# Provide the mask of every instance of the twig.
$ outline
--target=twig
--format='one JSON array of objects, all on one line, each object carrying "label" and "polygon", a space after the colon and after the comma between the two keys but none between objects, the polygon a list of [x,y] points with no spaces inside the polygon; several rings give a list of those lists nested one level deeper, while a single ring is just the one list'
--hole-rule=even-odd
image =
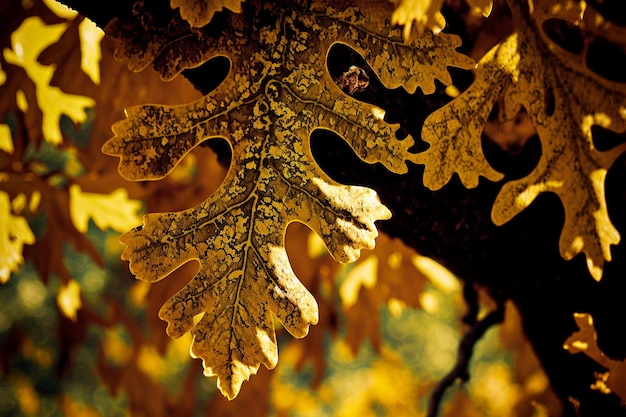
[{"label": "twig", "polygon": [[475,322],[464,336],[459,345],[456,364],[453,368],[439,383],[435,388],[431,395],[427,417],[436,417],[438,413],[440,404],[444,394],[451,385],[458,379],[465,383],[469,378],[469,373],[468,368],[473,352],[475,345],[489,328],[495,324],[502,322],[504,315],[504,304],[498,303],[497,309],[491,312],[481,320]]},{"label": "twig", "polygon": [[463,290],[463,296],[467,305],[468,310],[462,319],[463,323],[473,326],[477,321],[479,310],[478,292],[472,283],[465,283]]}]

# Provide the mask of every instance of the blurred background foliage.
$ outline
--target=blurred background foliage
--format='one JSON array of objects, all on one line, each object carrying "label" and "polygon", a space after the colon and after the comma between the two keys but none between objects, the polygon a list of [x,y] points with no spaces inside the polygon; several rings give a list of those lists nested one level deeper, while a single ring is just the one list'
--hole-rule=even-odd
[{"label": "blurred background foliage", "polygon": [[[114,45],[90,22],[50,0],[4,1],[0,7],[0,241],[0,416],[299,416],[424,416],[431,391],[456,363],[458,342],[467,328],[461,321],[465,309],[461,286],[454,276],[430,259],[418,255],[398,241],[381,235],[374,251],[365,252],[355,265],[339,265],[331,259],[319,239],[301,224],[290,225],[286,238],[289,255],[296,274],[319,301],[320,321],[303,340],[295,340],[277,324],[280,350],[279,364],[273,372],[263,369],[244,386],[237,400],[229,402],[216,392],[215,381],[202,375],[200,363],[189,358],[190,335],[171,341],[157,315],[160,306],[192,277],[197,266],[190,262],[173,273],[174,277],[152,285],[134,280],[120,256],[119,234],[141,223],[142,212],[173,211],[194,205],[218,187],[227,170],[208,146],[195,149],[172,174],[160,182],[128,183],[117,174],[117,159],[102,155],[100,148],[110,135],[109,125],[122,118],[122,108],[148,102],[189,102],[200,95],[181,77],[166,85],[151,70],[135,75],[113,59]],[[543,417],[559,415],[559,405],[522,331],[515,308],[508,304],[504,324],[490,329],[477,345],[471,363],[471,380],[448,391],[441,416]],[[481,308],[486,312],[494,308],[488,297],[481,293]]]}]

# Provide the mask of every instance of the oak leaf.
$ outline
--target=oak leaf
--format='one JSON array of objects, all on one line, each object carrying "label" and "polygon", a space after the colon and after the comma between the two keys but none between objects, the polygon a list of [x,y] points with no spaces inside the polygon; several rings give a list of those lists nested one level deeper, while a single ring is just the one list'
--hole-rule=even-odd
[{"label": "oak leaf", "polygon": [[88,253],[98,265],[103,266],[103,260],[97,249],[87,236],[76,229],[72,221],[69,206],[69,193],[65,190],[50,185],[47,181],[39,180],[27,182],[17,176],[13,176],[9,180],[1,185],[9,194],[14,195],[25,193],[33,206],[33,201],[39,201],[30,210],[36,215],[46,214],[45,231],[39,235],[33,245],[24,248],[24,257],[33,261],[42,280],[46,281],[51,274],[56,274],[63,284],[69,282],[72,278],[64,262],[64,245],[60,244],[59,236],[63,236],[63,242],[68,242],[78,251]]},{"label": "oak leaf", "polygon": [[429,149],[417,157],[418,161],[426,165],[424,183],[432,189],[442,188],[455,172],[466,187],[476,187],[481,176],[493,181],[501,180],[504,176],[491,167],[481,149],[481,132],[494,103],[503,95],[505,118],[512,119],[524,107],[537,131],[542,144],[542,156],[534,170],[524,178],[505,183],[493,206],[492,219],[498,225],[505,223],[533,202],[540,192],[553,192],[559,196],[565,209],[565,221],[559,245],[561,255],[569,260],[582,251],[586,254],[589,272],[597,280],[601,279],[604,262],[611,260],[610,245],[618,243],[620,236],[608,217],[604,188],[604,182],[608,168],[626,148],[626,143],[607,151],[600,151],[594,145],[591,128],[595,125],[618,132],[626,129],[626,85],[605,80],[587,68],[577,56],[559,48],[541,31],[542,23],[552,16],[579,22],[583,13],[579,3],[562,0],[556,8],[553,2],[539,1],[531,13],[527,5],[510,2],[516,31],[482,58],[471,87],[454,100],[428,117],[422,131],[423,139],[432,144]]},{"label": "oak leaf", "polygon": [[86,233],[88,228],[89,219],[92,219],[97,226],[102,230],[112,229],[121,232],[125,231],[142,222],[138,214],[141,207],[141,202],[136,200],[129,199],[126,189],[120,188],[109,194],[83,192],[78,184],[72,184],[69,189],[69,208],[72,221],[77,230],[82,233]]},{"label": "oak leaf", "polygon": [[62,114],[68,115],[75,123],[85,122],[87,115],[84,109],[95,105],[95,101],[88,97],[65,93],[59,88],[50,84],[56,68],[52,65],[43,65],[36,60],[44,49],[58,40],[67,28],[67,24],[46,25],[41,18],[34,16],[25,19],[20,26],[11,35],[11,41],[12,49],[5,48],[3,52],[7,62],[23,68],[36,87],[36,95],[37,103],[42,112],[42,128],[44,139],[51,144],[58,145],[63,141],[59,123]]},{"label": "oak leaf", "polygon": [[[376,1],[358,8],[331,4],[319,5],[306,9],[295,6],[267,8],[262,2],[250,2],[243,14],[229,14],[229,23],[218,30],[188,31],[189,39],[160,27],[133,43],[132,30],[142,23],[138,20],[119,21],[113,25],[123,42],[117,54],[129,60],[131,69],[143,68],[152,60],[165,79],[218,55],[229,57],[232,71],[212,93],[188,105],[172,106],[146,105],[127,109],[127,118],[113,125],[115,136],[104,145],[103,152],[121,157],[119,172],[126,178],[136,180],[156,180],[168,175],[180,160],[195,146],[211,137],[224,137],[232,147],[232,164],[222,186],[201,205],[181,212],[145,215],[143,225],[123,235],[120,240],[128,246],[123,254],[135,276],[150,282],[159,281],[188,260],[199,260],[200,270],[194,279],[164,305],[159,316],[168,322],[168,334],[176,338],[189,331],[194,335],[192,355],[202,358],[206,375],[218,375],[218,386],[229,399],[237,395],[243,382],[263,364],[270,368],[276,365],[277,350],[271,313],[276,316],[293,336],[303,337],[318,319],[317,302],[292,272],[283,242],[286,225],[295,221],[305,223],[322,237],[331,255],[340,262],[355,261],[362,248],[372,249],[377,232],[373,222],[390,217],[390,212],[379,202],[374,191],[360,186],[345,186],[332,181],[315,162],[310,151],[310,135],[316,128],[330,129],[346,140],[364,162],[379,162],[395,173],[406,172],[413,138],[395,139],[396,126],[384,122],[378,107],[358,101],[342,93],[327,70],[325,60],[330,47],[337,42],[348,44],[363,56],[387,88],[403,87],[411,93],[419,86],[425,92],[435,92],[435,78],[448,85],[451,81],[447,66],[473,67],[473,61],[453,50],[460,44],[458,36],[426,33],[404,45],[400,31],[389,23],[391,11]],[[197,47],[196,54],[181,56],[192,44]],[[202,317],[196,325],[193,318],[201,313]]]},{"label": "oak leaf", "polygon": [[100,68],[101,52],[100,43],[104,35],[103,30],[96,26],[96,24],[86,18],[78,25],[81,51],[81,68],[96,85],[100,84]]}]

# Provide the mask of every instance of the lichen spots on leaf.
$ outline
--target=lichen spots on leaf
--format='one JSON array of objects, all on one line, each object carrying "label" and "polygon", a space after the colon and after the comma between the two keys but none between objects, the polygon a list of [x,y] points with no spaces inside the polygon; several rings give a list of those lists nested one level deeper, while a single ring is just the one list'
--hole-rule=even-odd
[{"label": "lichen spots on leaf", "polygon": [[[198,259],[200,266],[196,276],[164,305],[158,316],[167,321],[169,334],[178,335],[190,330],[194,336],[192,355],[202,358],[206,374],[217,375],[219,388],[229,399],[237,395],[243,382],[258,370],[260,363],[271,369],[276,363],[277,353],[272,314],[296,337],[303,337],[318,320],[317,302],[292,271],[284,246],[286,225],[296,220],[307,225],[319,235],[336,261],[353,262],[363,249],[372,249],[377,232],[375,222],[392,216],[372,189],[338,184],[326,176],[311,155],[310,138],[314,129],[329,129],[344,139],[366,163],[380,162],[395,173],[406,172],[413,138],[396,139],[397,125],[386,124],[377,107],[358,101],[341,91],[328,72],[325,58],[334,42],[344,42],[362,54],[388,87],[402,86],[413,92],[418,85],[428,92],[436,79],[447,81],[447,66],[473,67],[473,61],[456,52],[457,39],[450,35],[413,41],[412,46],[403,46],[399,31],[388,25],[392,7],[383,3],[338,10],[328,3],[322,10],[293,7],[268,13],[263,1],[250,1],[243,15],[228,15],[230,26],[217,33],[202,29],[189,32],[176,18],[152,32],[153,40],[132,37],[133,22],[114,22],[113,31],[123,39],[120,51],[137,68],[151,61],[168,78],[186,67],[196,66],[216,56],[227,56],[231,63],[231,72],[215,90],[193,103],[176,106],[147,105],[129,108],[125,119],[112,126],[115,136],[102,147],[106,153],[120,157],[120,173],[133,180],[156,179],[168,175],[180,160],[198,144],[212,137],[226,138],[232,148],[231,166],[220,188],[200,205],[180,212],[145,215],[143,226],[126,233],[121,240],[128,246],[123,255],[138,278],[147,281],[161,280],[186,261]],[[367,81],[359,70],[348,84],[348,91],[365,88]],[[376,52],[384,50],[397,70],[391,73],[384,62],[375,61]],[[157,52],[168,55],[177,63],[163,62]],[[417,74],[416,65],[430,75]],[[198,2],[193,0],[184,2],[189,8]],[[441,53],[443,58],[433,61],[433,54]],[[192,317],[204,315],[194,326]]]}]

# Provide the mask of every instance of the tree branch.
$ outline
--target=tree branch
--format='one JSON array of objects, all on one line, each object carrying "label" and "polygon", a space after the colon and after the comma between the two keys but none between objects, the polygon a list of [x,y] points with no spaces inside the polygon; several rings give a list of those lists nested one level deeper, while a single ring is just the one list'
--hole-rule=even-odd
[{"label": "tree branch", "polygon": [[475,345],[489,328],[495,324],[501,323],[504,317],[504,305],[499,303],[496,310],[492,311],[486,316],[482,320],[476,321],[462,339],[459,345],[457,353],[457,362],[453,368],[439,383],[435,388],[431,395],[427,417],[436,417],[444,394],[451,385],[458,379],[462,382],[468,381],[470,376],[469,371],[469,363],[471,359]]}]

